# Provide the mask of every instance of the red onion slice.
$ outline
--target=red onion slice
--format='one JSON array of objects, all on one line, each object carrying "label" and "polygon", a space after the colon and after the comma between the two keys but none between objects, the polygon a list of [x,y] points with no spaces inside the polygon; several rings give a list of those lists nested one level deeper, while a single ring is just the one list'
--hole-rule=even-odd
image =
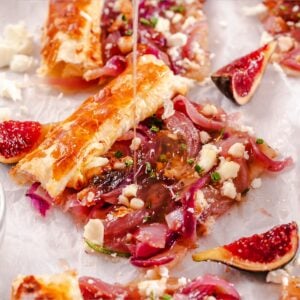
[{"label": "red onion slice", "polygon": [[250,139],[250,143],[252,152],[255,158],[267,169],[272,172],[277,172],[281,171],[285,168],[293,164],[293,161],[291,157],[289,157],[281,161],[277,161],[273,160],[264,154],[260,149],[256,143],[253,139]]},{"label": "red onion slice", "polygon": [[31,202],[34,207],[41,215],[45,217],[46,216],[46,212],[51,208],[49,207],[53,204],[53,200],[47,192],[42,188],[40,183],[36,182],[37,183],[33,183],[26,194],[26,196],[30,198]]},{"label": "red onion slice", "polygon": [[163,265],[168,263],[174,260],[175,259],[175,255],[168,255],[170,256],[165,256],[156,258],[152,258],[145,260],[140,259],[136,258],[131,258],[131,260],[130,260],[133,265],[138,267],[147,268]]},{"label": "red onion slice", "polygon": [[197,110],[193,104],[185,97],[181,95],[178,96],[173,99],[174,103],[174,104],[179,101],[181,101],[184,103],[187,114],[189,117],[193,122],[195,124],[201,127],[202,128],[209,130],[219,130],[223,129],[226,125],[225,122],[215,120],[207,118],[197,111]]}]

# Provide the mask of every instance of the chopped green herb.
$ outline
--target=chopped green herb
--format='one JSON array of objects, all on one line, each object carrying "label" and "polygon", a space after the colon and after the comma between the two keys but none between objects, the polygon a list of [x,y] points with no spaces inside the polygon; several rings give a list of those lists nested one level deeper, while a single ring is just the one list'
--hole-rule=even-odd
[{"label": "chopped green herb", "polygon": [[225,133],[225,128],[222,128],[219,133],[219,135],[216,139],[216,142],[222,139],[223,139],[223,137]]},{"label": "chopped green herb", "polygon": [[122,152],[118,150],[118,151],[115,152],[114,155],[116,158],[120,158],[123,157],[124,153],[123,155],[123,152]]},{"label": "chopped green herb", "polygon": [[153,170],[151,170],[149,177],[152,178],[156,178],[156,172]]},{"label": "chopped green herb", "polygon": [[183,143],[181,143],[180,146],[180,150],[185,151],[187,149],[187,145]]},{"label": "chopped green herb", "polygon": [[151,24],[149,20],[145,18],[140,18],[140,23],[147,26],[151,26]]},{"label": "chopped green herb", "polygon": [[261,138],[259,138],[256,140],[256,144],[263,144],[264,142],[265,141]]},{"label": "chopped green herb", "polygon": [[155,132],[156,133],[160,131],[160,128],[155,125],[152,125],[150,129],[150,131]]},{"label": "chopped green herb", "polygon": [[217,182],[220,181],[221,177],[221,176],[218,172],[214,172],[212,173],[211,174],[211,178],[213,182]]},{"label": "chopped green herb", "polygon": [[160,155],[158,160],[161,162],[167,162],[167,156],[164,154],[162,154]]},{"label": "chopped green herb", "polygon": [[147,215],[149,216],[145,216],[143,219],[143,223],[145,223],[151,220],[151,216]]},{"label": "chopped green herb", "polygon": [[149,18],[151,19],[141,18],[140,19],[140,23],[146,26],[149,26],[155,28],[156,25],[158,21],[158,18],[154,17]]},{"label": "chopped green herb", "polygon": [[178,13],[184,13],[185,9],[183,5],[180,5],[176,6],[172,6],[170,9],[175,12]]},{"label": "chopped green herb", "polygon": [[129,159],[125,161],[126,168],[127,167],[134,165],[133,164],[133,160],[131,159]]},{"label": "chopped green herb", "polygon": [[130,255],[129,253],[119,252],[113,251],[102,246],[95,244],[90,241],[86,239],[85,238],[85,243],[86,243],[88,247],[97,252],[98,252],[110,255],[114,254],[120,257],[130,257]]},{"label": "chopped green herb", "polygon": [[162,300],[172,300],[172,296],[168,294],[164,294],[162,297]]},{"label": "chopped green herb", "polygon": [[150,23],[153,28],[155,28],[157,24],[158,20],[158,18],[156,17],[151,17],[150,19]]},{"label": "chopped green herb", "polygon": [[197,173],[199,174],[204,171],[203,170],[203,169],[200,165],[196,164],[194,168]]},{"label": "chopped green herb", "polygon": [[148,162],[145,163],[146,169],[146,173],[150,173],[152,171],[152,167],[150,163]]},{"label": "chopped green herb", "polygon": [[122,15],[122,21],[126,22],[127,20],[127,19],[126,15]]},{"label": "chopped green herb", "polygon": [[127,36],[131,36],[133,34],[133,30],[131,29],[129,29],[125,31],[125,35]]},{"label": "chopped green herb", "polygon": [[193,164],[195,160],[191,158],[187,160],[187,163],[191,165]]}]

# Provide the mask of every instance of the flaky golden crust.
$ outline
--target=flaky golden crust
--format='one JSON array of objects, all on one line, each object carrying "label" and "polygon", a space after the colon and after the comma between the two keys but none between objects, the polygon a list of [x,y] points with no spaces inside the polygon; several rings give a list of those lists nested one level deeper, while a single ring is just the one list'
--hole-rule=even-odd
[{"label": "flaky golden crust", "polygon": [[132,70],[130,65],[121,75],[112,81],[96,95],[88,98],[72,115],[55,127],[39,147],[22,159],[12,171],[12,175],[21,183],[39,181],[52,197],[59,195],[67,187],[79,189],[86,183],[85,168],[93,158],[98,157],[106,153],[117,139],[139,122],[152,115],[163,105],[165,100],[171,99],[182,85],[166,65],[151,55],[146,55],[139,58],[137,64],[138,75],[137,80],[136,117],[134,119],[134,108]]},{"label": "flaky golden crust", "polygon": [[42,44],[42,62],[40,70],[41,74],[49,76],[62,78],[77,77],[83,77],[86,72],[97,68],[103,65],[100,39],[101,35],[100,19],[102,13],[103,1],[93,0],[78,0],[74,1],[62,0],[50,0],[48,16],[44,29]]}]

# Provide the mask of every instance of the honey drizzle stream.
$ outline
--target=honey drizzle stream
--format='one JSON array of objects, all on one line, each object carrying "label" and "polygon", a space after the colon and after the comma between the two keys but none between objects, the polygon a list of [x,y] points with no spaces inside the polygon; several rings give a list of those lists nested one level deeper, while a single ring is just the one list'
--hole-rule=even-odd
[{"label": "honey drizzle stream", "polygon": [[[133,103],[134,125],[134,142],[136,139],[136,132],[137,118],[136,113],[137,81],[137,60],[138,54],[137,50],[138,40],[138,34],[139,12],[139,0],[133,0],[133,53],[132,57],[133,61]],[[133,160],[134,176],[134,182],[136,185],[137,181],[137,152],[134,148]]]}]

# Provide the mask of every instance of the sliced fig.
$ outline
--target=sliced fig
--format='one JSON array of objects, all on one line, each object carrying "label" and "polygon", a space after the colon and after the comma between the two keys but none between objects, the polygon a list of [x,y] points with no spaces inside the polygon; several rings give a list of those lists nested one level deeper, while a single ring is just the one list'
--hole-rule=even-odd
[{"label": "sliced fig", "polygon": [[268,61],[270,58],[276,47],[276,42],[272,41],[257,50],[237,59],[214,73],[211,77],[212,80],[222,93],[228,98],[241,105],[246,104],[250,100],[257,88],[260,82]]},{"label": "sliced fig", "polygon": [[194,261],[205,261],[209,260],[214,261],[221,262],[239,269],[255,272],[264,272],[279,268],[288,263],[296,254],[298,247],[298,228],[296,222],[288,223],[273,228],[265,233],[260,234],[256,234],[250,237],[242,238],[230,244],[218,247],[194,254],[193,257]]},{"label": "sliced fig", "polygon": [[9,164],[18,162],[22,158],[35,147],[39,144],[45,135],[51,127],[51,125],[41,125],[40,123],[31,121],[15,121],[11,120],[0,123],[0,162]]}]

